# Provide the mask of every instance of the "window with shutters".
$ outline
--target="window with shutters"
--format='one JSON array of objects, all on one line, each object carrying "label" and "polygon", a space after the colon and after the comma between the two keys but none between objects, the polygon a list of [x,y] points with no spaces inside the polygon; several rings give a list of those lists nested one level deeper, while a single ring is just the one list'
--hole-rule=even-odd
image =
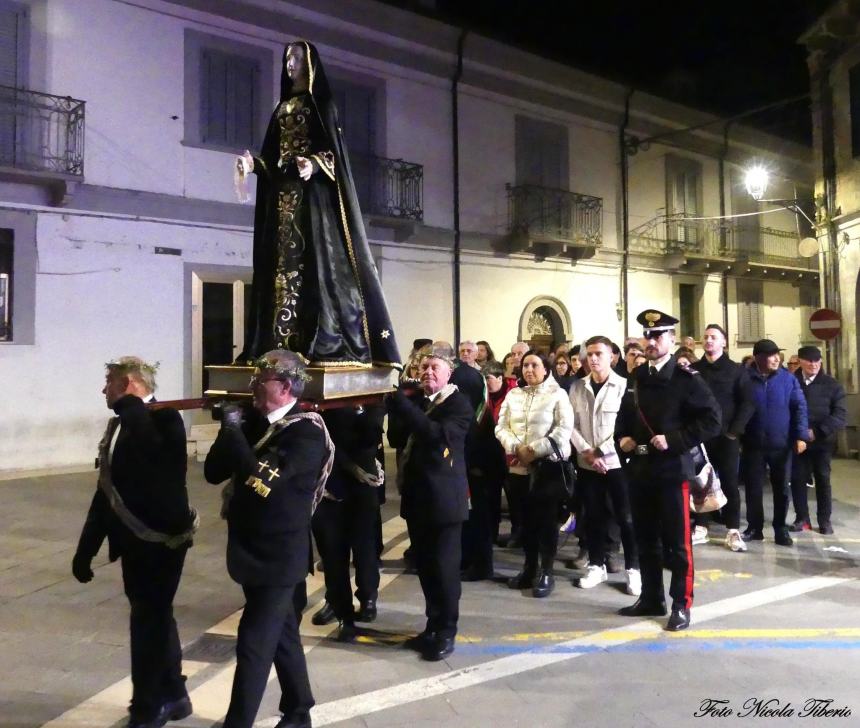
[{"label": "window with shutters", "polygon": [[852,156],[856,158],[860,157],[860,63],[849,69],[849,99],[851,132]]},{"label": "window with shutters", "polygon": [[568,140],[568,129],[562,125],[517,115],[515,129],[516,185],[529,185],[558,190],[569,190]]},{"label": "window with shutters", "polygon": [[701,216],[702,184],[702,167],[698,161],[674,156],[666,155],[666,186],[667,240],[685,244],[695,244],[702,240],[701,221],[684,219]]},{"label": "window with shutters", "polygon": [[12,303],[13,263],[14,239],[12,230],[0,229],[0,341],[12,341]]},{"label": "window with shutters", "polygon": [[226,151],[240,152],[246,148],[258,154],[273,106],[273,71],[274,57],[271,50],[187,29],[185,35],[185,144]]},{"label": "window with shutters", "polygon": [[[27,88],[28,17],[28,9],[24,6],[8,0],[0,0],[0,86],[12,88]],[[16,115],[16,93],[11,91],[0,92],[0,166],[14,166],[21,147],[24,129]]]},{"label": "window with shutters", "polygon": [[32,345],[35,341],[35,306],[37,257],[36,240],[36,214],[30,211],[0,210],[0,345]]},{"label": "window with shutters", "polygon": [[373,159],[377,152],[376,137],[376,127],[377,89],[370,85],[339,77],[331,77],[330,84],[349,157],[351,169],[360,207],[364,211],[372,211],[374,199],[378,185],[383,182],[377,178],[377,169]]},{"label": "window with shutters", "polygon": [[743,279],[737,279],[737,288],[738,332],[738,341],[748,343],[757,341],[765,337],[764,320],[763,282]]}]

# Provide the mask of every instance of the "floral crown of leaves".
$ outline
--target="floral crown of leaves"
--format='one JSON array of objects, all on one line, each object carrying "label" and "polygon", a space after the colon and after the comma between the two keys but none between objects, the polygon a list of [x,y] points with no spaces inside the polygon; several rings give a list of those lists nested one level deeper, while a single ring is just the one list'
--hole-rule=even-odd
[{"label": "floral crown of leaves", "polygon": [[300,380],[304,382],[309,382],[312,378],[301,364],[290,366],[286,366],[278,362],[269,360],[263,356],[256,359],[253,363],[256,373],[263,371],[268,371],[276,373],[279,376],[287,377],[296,380]]},{"label": "floral crown of leaves", "polygon": [[119,358],[105,363],[105,369],[118,369],[123,370],[138,369],[151,375],[155,375],[160,366],[160,361],[150,363],[138,358]]}]

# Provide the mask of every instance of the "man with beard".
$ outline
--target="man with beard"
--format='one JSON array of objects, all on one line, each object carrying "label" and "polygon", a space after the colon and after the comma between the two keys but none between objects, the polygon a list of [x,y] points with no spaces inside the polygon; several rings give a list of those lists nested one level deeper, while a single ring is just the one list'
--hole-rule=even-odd
[{"label": "man with beard", "polygon": [[634,604],[619,610],[624,616],[661,616],[666,614],[662,569],[664,556],[671,575],[669,592],[672,599],[672,610],[666,628],[673,632],[689,627],[693,595],[693,559],[689,512],[689,480],[695,475],[689,450],[720,433],[720,409],[708,387],[697,373],[677,365],[670,351],[674,347],[676,318],[651,308],[639,315],[636,320],[643,325],[648,363],[637,368],[630,377],[616,422],[615,435],[620,449],[630,455],[631,503],[642,577],[641,596]]}]

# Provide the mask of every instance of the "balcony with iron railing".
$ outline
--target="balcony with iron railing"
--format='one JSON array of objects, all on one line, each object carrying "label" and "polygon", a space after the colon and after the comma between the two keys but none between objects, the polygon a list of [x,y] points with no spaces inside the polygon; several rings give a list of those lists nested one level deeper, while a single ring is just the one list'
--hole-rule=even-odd
[{"label": "balcony with iron railing", "polygon": [[0,86],[0,170],[8,176],[38,179],[82,179],[84,170],[85,101],[17,88]]},{"label": "balcony with iron railing", "polygon": [[423,166],[400,159],[390,159],[376,156],[355,154],[350,156],[350,164],[361,209],[364,214],[374,218],[392,221],[411,221],[419,223],[423,221]]},{"label": "balcony with iron railing", "polygon": [[556,189],[527,184],[506,186],[508,202],[508,240],[511,251],[528,249],[540,254],[566,254],[573,258],[589,257],[594,254],[594,250],[602,245],[602,198]]},{"label": "balcony with iron railing", "polygon": [[[630,249],[632,253],[653,256],[666,256],[678,267],[694,268],[698,265],[710,268],[715,263],[742,273],[767,273],[768,268],[780,270],[788,269],[818,273],[818,257],[806,258],[798,254],[799,235],[795,232],[741,223],[735,220],[709,221],[678,219],[660,216],[630,231]],[[753,264],[752,268],[741,268],[738,263]]]}]

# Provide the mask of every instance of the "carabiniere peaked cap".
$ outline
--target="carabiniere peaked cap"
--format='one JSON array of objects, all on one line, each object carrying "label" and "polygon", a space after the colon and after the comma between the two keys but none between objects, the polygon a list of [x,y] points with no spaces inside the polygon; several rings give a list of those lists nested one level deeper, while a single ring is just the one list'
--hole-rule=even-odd
[{"label": "carabiniere peaked cap", "polygon": [[645,332],[654,331],[665,331],[674,329],[679,320],[672,316],[663,312],[653,309],[646,309],[637,316],[637,322],[641,324]]}]

